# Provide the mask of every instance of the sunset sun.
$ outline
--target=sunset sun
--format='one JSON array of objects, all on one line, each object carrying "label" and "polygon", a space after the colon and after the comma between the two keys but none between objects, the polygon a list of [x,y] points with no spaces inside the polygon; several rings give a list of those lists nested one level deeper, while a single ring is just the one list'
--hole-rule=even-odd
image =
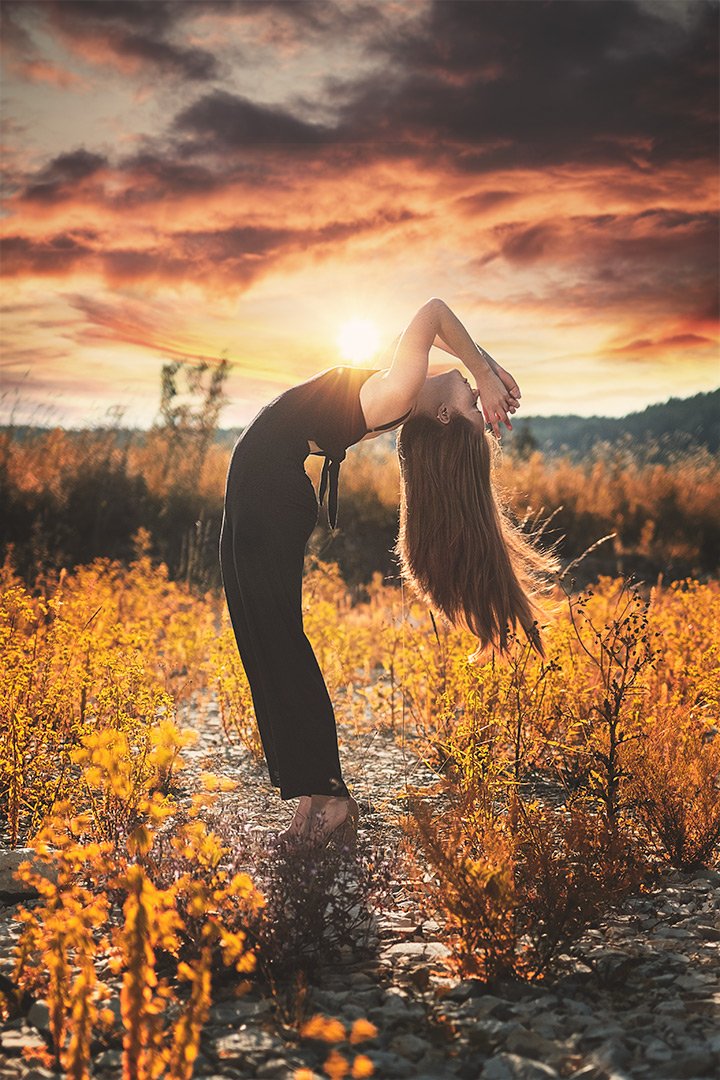
[{"label": "sunset sun", "polygon": [[337,338],[337,342],[342,358],[354,364],[360,364],[370,359],[376,352],[380,345],[380,336],[377,326],[370,320],[362,318],[352,318],[341,325]]}]

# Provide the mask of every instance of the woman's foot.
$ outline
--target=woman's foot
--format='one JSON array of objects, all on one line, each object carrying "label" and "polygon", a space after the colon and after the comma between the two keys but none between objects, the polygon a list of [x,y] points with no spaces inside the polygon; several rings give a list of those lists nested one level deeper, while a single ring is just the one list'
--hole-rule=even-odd
[{"label": "woman's foot", "polygon": [[351,797],[341,797],[321,795],[301,796],[294,816],[289,826],[278,834],[278,840],[294,843],[309,843],[313,846],[324,847],[331,842],[337,842],[344,846],[354,846],[357,836],[357,827],[359,816],[358,803]]},{"label": "woman's foot", "polygon": [[304,839],[307,835],[311,809],[311,796],[301,796],[293,818],[289,826],[284,830],[278,834],[278,839],[296,842]]},{"label": "woman's foot", "polygon": [[324,847],[335,841],[349,845],[356,841],[359,810],[357,802],[351,797],[321,796],[313,795],[311,798],[309,820],[306,836],[311,843]]}]

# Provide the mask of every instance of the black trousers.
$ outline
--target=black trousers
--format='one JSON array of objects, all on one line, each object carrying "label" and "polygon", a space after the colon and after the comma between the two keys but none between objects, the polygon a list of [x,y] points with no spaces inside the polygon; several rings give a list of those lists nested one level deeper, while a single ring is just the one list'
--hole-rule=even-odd
[{"label": "black trousers", "polygon": [[220,543],[220,561],[225,594],[240,655],[248,678],[270,779],[284,800],[310,794],[349,795],[341,776],[334,710],[312,646],[304,633],[302,615],[302,575],[306,543],[317,521],[318,505],[313,486],[300,462],[273,469],[240,458],[230,465]]}]

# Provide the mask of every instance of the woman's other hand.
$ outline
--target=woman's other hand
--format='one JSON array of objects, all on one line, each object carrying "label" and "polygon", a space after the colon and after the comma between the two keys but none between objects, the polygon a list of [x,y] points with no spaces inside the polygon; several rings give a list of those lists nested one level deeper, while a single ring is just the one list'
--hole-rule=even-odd
[{"label": "woman's other hand", "polygon": [[517,383],[511,374],[495,362],[494,371],[503,384],[508,394],[509,398],[510,412],[514,413],[520,405],[521,392]]},{"label": "woman's other hand", "polygon": [[[497,372],[489,368],[477,377],[477,386],[485,422],[491,426],[497,438],[501,438],[500,424],[504,422],[509,431],[513,429],[509,418],[510,414],[514,413],[519,405],[519,397],[520,391],[512,377],[499,366]],[[500,371],[504,374],[510,385],[500,377]]]}]

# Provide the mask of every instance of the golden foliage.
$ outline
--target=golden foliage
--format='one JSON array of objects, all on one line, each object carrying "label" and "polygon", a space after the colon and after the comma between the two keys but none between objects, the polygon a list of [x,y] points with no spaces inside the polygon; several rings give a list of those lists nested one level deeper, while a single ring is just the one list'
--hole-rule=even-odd
[{"label": "golden foliage", "polygon": [[[375,1038],[377,1034],[377,1028],[369,1021],[362,1019],[354,1021],[349,1035],[344,1024],[337,1019],[314,1013],[300,1028],[301,1037],[322,1042],[341,1044],[347,1041],[352,1045]],[[344,1077],[350,1075],[355,1078],[363,1078],[373,1076],[374,1068],[372,1061],[365,1054],[355,1054],[352,1061],[333,1045],[323,1065],[324,1074],[334,1080],[340,1080]],[[294,1080],[305,1080],[313,1075],[310,1070],[300,1069],[294,1072]]]},{"label": "golden foliage", "polygon": [[[584,593],[555,597],[545,630],[546,661],[516,641],[507,661],[467,662],[475,642],[376,578],[364,603],[355,603],[335,567],[312,560],[304,584],[304,625],[323,666],[339,719],[368,739],[381,727],[422,756],[440,783],[410,794],[407,829],[419,841],[407,849],[420,874],[433,870],[423,887],[442,919],[458,970],[489,977],[543,978],[563,945],[661,859],[686,868],[715,858],[720,842],[720,651],[718,582],[687,581],[639,589],[606,577]],[[191,595],[141,553],[127,569],[102,559],[29,590],[5,570],[0,607],[0,807],[7,814],[9,844],[32,843],[48,877],[26,864],[19,873],[39,891],[40,904],[20,914],[22,933],[17,952],[15,983],[48,1000],[56,1066],[78,1080],[88,1077],[90,1040],[118,1021],[107,1000],[120,997],[125,1077],[189,1079],[211,999],[213,970],[219,960],[246,979],[256,964],[247,936],[247,916],[264,905],[249,875],[224,871],[225,846],[202,816],[235,781],[203,772],[182,806],[175,797],[191,736],[176,721],[191,701],[198,709],[214,694],[227,737],[240,739],[258,759],[261,754],[249,690],[224,606],[217,597]],[[338,1020],[314,1016],[301,1034],[328,1043],[326,1076],[370,1076],[373,1062],[349,1049],[377,1034],[369,1021],[357,1020],[350,1031]],[[157,868],[169,852],[178,871],[165,878]]]},{"label": "golden foliage", "polygon": [[[11,847],[31,835],[58,800],[83,804],[105,766],[99,758],[96,770],[84,775],[85,792],[79,791],[81,757],[73,756],[86,735],[103,732],[109,750],[113,739],[125,739],[130,754],[114,754],[118,771],[107,794],[112,805],[132,810],[133,790],[154,769],[157,788],[169,787],[188,735],[179,736],[171,721],[206,679],[205,661],[215,615],[213,604],[198,601],[142,555],[127,569],[103,559],[46,583],[41,593],[33,594],[5,569],[0,598],[0,731],[0,806],[7,811]],[[106,809],[96,804],[99,824]]]},{"label": "golden foliage", "polygon": [[[102,963],[120,980],[119,999],[123,1030],[123,1077],[129,1080],[189,1080],[211,999],[212,962],[216,957],[242,975],[253,970],[255,959],[248,946],[243,925],[248,915],[262,907],[263,899],[245,873],[229,877],[218,868],[225,851],[217,838],[197,816],[182,823],[174,800],[151,789],[156,776],[152,749],[147,758],[147,768],[129,782],[128,741],[113,731],[88,736],[75,754],[81,766],[79,790],[93,792],[90,809],[76,815],[68,802],[58,803],[33,841],[37,859],[48,867],[45,874],[28,862],[22,863],[17,874],[38,891],[42,902],[31,910],[20,909],[18,918],[24,928],[16,951],[15,985],[41,994],[48,1000],[51,1031],[57,1062],[71,1077],[87,1078],[92,1033],[115,1021],[114,1013],[102,1005],[112,994],[111,982],[99,981],[96,970]],[[174,814],[177,818],[171,840],[181,861],[181,874],[167,887],[153,881],[152,851],[155,838]],[[133,831],[112,829],[110,838],[93,839],[107,832],[96,814],[98,805],[110,807],[117,821],[125,821],[131,804]],[[175,980],[157,976],[157,952],[175,959]],[[161,756],[168,743],[179,738],[163,722],[162,736],[151,743]],[[170,1004],[180,1013],[171,1027],[165,1019]],[[183,1003],[178,989],[183,983],[190,986],[189,998]],[[225,786],[206,773],[207,788]]]}]

